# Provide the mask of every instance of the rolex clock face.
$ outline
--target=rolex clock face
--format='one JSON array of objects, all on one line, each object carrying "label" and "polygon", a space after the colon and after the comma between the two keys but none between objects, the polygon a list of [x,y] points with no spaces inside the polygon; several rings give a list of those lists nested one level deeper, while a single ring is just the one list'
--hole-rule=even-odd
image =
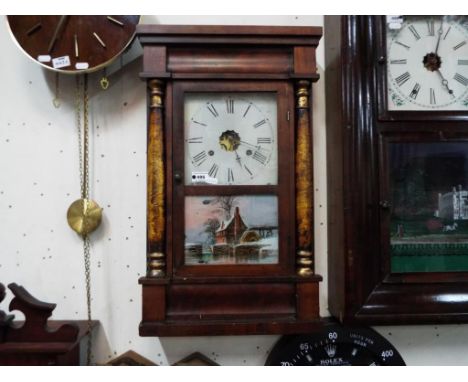
[{"label": "rolex clock face", "polygon": [[439,110],[468,111],[468,17],[454,16],[403,16],[399,18],[387,17],[386,29],[387,45],[387,64],[388,106],[389,110]]},{"label": "rolex clock face", "polygon": [[361,327],[348,327],[335,324],[326,324],[321,328],[308,334],[284,336],[274,345],[266,362],[266,366],[405,366],[405,362],[397,350],[387,339],[371,328]]},{"label": "rolex clock face", "polygon": [[277,104],[276,93],[187,93],[185,97],[184,113],[185,177],[185,185],[205,184],[214,185],[276,185],[278,181],[277,156]]}]

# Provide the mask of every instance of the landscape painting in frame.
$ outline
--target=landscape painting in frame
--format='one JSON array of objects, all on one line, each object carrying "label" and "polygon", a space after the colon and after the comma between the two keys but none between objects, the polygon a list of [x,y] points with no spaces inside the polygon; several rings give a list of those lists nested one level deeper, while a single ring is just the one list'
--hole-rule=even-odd
[{"label": "landscape painting in frame", "polygon": [[451,143],[447,142],[437,143],[394,143],[389,146],[390,180],[390,190],[392,197],[390,231],[391,271],[395,273],[414,272],[443,272],[468,271],[468,142]]},{"label": "landscape painting in frame", "polygon": [[278,209],[276,196],[255,196],[190,196],[185,198],[185,264],[190,265],[255,264],[278,264]]}]

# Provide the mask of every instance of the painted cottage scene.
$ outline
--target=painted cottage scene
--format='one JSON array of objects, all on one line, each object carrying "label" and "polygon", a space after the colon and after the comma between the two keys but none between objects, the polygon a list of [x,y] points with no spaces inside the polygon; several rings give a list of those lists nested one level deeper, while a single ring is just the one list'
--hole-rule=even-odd
[{"label": "painted cottage scene", "polygon": [[186,264],[272,264],[278,262],[278,230],[277,205],[276,198],[271,196],[240,196],[236,197],[186,197],[186,228],[185,259]]}]

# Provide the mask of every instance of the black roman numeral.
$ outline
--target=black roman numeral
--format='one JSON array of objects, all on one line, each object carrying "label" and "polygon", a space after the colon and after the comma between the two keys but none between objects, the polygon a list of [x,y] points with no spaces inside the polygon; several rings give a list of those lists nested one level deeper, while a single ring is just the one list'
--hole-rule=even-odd
[{"label": "black roman numeral", "polygon": [[461,42],[452,48],[454,49],[452,50],[456,50],[467,44],[467,41],[466,40]]},{"label": "black roman numeral", "polygon": [[432,19],[425,21],[427,22],[428,32],[428,36],[435,36],[434,20]]},{"label": "black roman numeral", "polygon": [[257,151],[253,154],[252,158],[256,160],[262,164],[265,165],[266,161],[267,161],[267,157],[263,154],[258,151]]},{"label": "black roman numeral", "polygon": [[407,64],[407,59],[394,59],[396,60],[392,60],[391,59],[390,64]]},{"label": "black roman numeral", "polygon": [[467,78],[462,75],[458,73],[456,73],[453,78],[460,83],[465,86],[468,86],[468,78]]},{"label": "black roman numeral", "polygon": [[408,51],[410,48],[411,47],[401,42],[397,41],[395,41],[395,43],[407,49]]},{"label": "black roman numeral", "polygon": [[257,128],[265,124],[266,122],[266,120],[264,119],[258,122],[253,125],[254,128]]},{"label": "black roman numeral", "polygon": [[252,105],[253,104],[249,104],[243,115],[244,119],[245,117],[249,111]]},{"label": "black roman numeral", "polygon": [[234,182],[234,177],[232,168],[228,168],[228,182],[230,183]]},{"label": "black roman numeral", "polygon": [[269,138],[257,138],[257,144],[271,144],[271,138],[267,137]]},{"label": "black roman numeral", "polygon": [[430,104],[432,105],[436,105],[436,103],[435,92],[433,88],[430,88]]},{"label": "black roman numeral", "polygon": [[419,83],[416,83],[411,92],[409,96],[414,99],[416,99],[420,90],[420,88],[421,88]]},{"label": "black roman numeral", "polygon": [[202,151],[193,157],[192,158],[193,163],[197,166],[199,166],[206,160],[207,156],[207,155],[206,151]]},{"label": "black roman numeral", "polygon": [[192,120],[193,123],[206,127],[207,125],[205,123],[199,122],[195,120]]},{"label": "black roman numeral", "polygon": [[203,137],[193,137],[195,138],[191,138],[187,139],[187,142],[190,143],[202,143],[203,141]]},{"label": "black roman numeral", "polygon": [[447,31],[444,36],[443,39],[445,40],[448,34],[451,29],[451,25],[447,30]]},{"label": "black roman numeral", "polygon": [[244,166],[245,170],[252,176],[253,176],[253,174],[249,168],[245,165]]},{"label": "black roman numeral", "polygon": [[208,109],[214,117],[218,117],[219,115],[216,109],[212,103],[208,103],[207,106]]},{"label": "black roman numeral", "polygon": [[402,74],[395,79],[397,83],[400,87],[405,83],[411,78],[411,76],[409,72],[406,72]]},{"label": "black roman numeral", "polygon": [[215,178],[216,178],[217,173],[219,169],[219,166],[217,164],[213,164],[208,173],[209,176]]},{"label": "black roman numeral", "polygon": [[421,37],[415,28],[414,25],[411,25],[408,27],[411,32],[415,38],[417,40],[421,39]]},{"label": "black roman numeral", "polygon": [[229,98],[229,99],[226,100],[227,113],[230,114],[234,114],[234,100]]}]

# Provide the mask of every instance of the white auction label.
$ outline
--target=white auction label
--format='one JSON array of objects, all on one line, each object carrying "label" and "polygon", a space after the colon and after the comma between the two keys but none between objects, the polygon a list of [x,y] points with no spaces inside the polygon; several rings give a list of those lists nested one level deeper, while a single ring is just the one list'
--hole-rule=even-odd
[{"label": "white auction label", "polygon": [[89,68],[89,63],[85,62],[78,62],[75,64],[75,68],[78,70],[84,70]]},{"label": "white auction label", "polygon": [[51,56],[49,55],[39,55],[37,59],[40,62],[44,62],[44,63],[52,61],[51,60]]},{"label": "white auction label", "polygon": [[201,183],[214,184],[218,184],[218,179],[209,176],[208,172],[192,172],[192,176],[191,176],[193,185],[194,184]]},{"label": "white auction label", "polygon": [[404,21],[403,17],[400,15],[390,15],[386,17],[389,30],[390,29],[401,29],[402,25]]},{"label": "white auction label", "polygon": [[52,59],[52,64],[53,68],[57,69],[70,66],[71,65],[69,56],[61,56],[63,57],[59,57]]}]

